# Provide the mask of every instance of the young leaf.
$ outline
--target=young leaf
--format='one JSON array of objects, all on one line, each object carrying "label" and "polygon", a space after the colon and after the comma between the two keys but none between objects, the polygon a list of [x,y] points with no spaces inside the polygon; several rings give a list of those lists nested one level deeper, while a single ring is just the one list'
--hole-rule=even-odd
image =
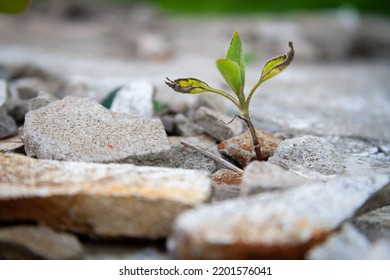
[{"label": "young leaf", "polygon": [[235,32],[232,38],[226,57],[227,60],[233,61],[237,63],[239,65],[241,77],[241,85],[244,86],[245,84],[245,63],[243,49],[241,40],[239,35],[238,32]]},{"label": "young leaf", "polygon": [[27,9],[28,5],[29,7],[30,0],[0,0],[0,12],[6,13],[9,14],[14,14],[22,12]]},{"label": "young leaf", "polygon": [[174,90],[181,93],[192,94],[196,94],[204,92],[209,92],[211,88],[204,82],[200,80],[193,78],[185,78],[177,79],[173,81],[168,78],[165,78],[168,80],[164,82]]},{"label": "young leaf", "polygon": [[290,64],[294,57],[294,52],[293,43],[289,42],[290,51],[287,53],[283,55],[274,58],[268,61],[265,65],[262,71],[262,73],[260,79],[260,83],[261,83],[269,79],[278,74],[288,67],[289,63]]},{"label": "young leaf", "polygon": [[242,89],[243,87],[241,77],[240,68],[237,62],[225,59],[218,59],[216,62],[217,67],[220,73],[226,82],[233,91],[239,96],[242,94]]}]

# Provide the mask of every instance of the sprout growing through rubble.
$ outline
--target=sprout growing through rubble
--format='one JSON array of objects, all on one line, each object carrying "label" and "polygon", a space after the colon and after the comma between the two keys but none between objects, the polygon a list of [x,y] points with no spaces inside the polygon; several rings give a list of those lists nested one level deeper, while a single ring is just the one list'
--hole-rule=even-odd
[{"label": "sprout growing through rubble", "polygon": [[294,57],[294,50],[292,42],[287,43],[290,49],[287,53],[271,59],[264,66],[259,79],[249,92],[248,96],[244,95],[245,77],[245,69],[244,56],[241,39],[237,31],[233,36],[227,53],[226,58],[217,59],[216,64],[217,68],[227,84],[235,95],[230,94],[222,90],[211,87],[206,83],[198,79],[192,78],[182,78],[174,80],[166,79],[166,84],[176,91],[181,93],[190,94],[197,94],[205,92],[212,92],[223,96],[235,104],[239,111],[238,117],[244,121],[251,134],[253,145],[257,160],[262,160],[261,149],[255,129],[250,118],[249,107],[252,96],[257,89],[262,83],[283,71],[292,61]]}]

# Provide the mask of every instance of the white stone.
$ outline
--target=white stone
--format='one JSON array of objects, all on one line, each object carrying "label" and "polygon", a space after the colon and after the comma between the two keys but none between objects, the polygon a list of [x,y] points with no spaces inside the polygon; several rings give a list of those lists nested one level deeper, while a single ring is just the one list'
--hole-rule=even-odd
[{"label": "white stone", "polygon": [[123,113],[134,114],[148,118],[153,118],[153,100],[155,91],[153,85],[149,82],[145,80],[135,80],[123,85],[116,95],[113,101],[110,109],[115,112],[119,112]]}]

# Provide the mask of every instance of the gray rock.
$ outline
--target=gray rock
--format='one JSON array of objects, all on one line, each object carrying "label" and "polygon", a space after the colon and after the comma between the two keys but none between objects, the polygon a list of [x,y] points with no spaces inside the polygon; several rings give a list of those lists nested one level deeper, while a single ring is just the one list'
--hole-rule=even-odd
[{"label": "gray rock", "polygon": [[8,115],[5,108],[4,107],[0,107],[0,139],[2,139],[13,135],[16,134],[18,128],[13,118]]},{"label": "gray rock", "polygon": [[290,139],[282,141],[271,158],[269,158],[269,162],[275,164],[280,165],[308,177],[317,177],[323,175],[331,175],[342,174],[345,172],[344,161],[343,157],[336,151],[332,144],[318,137],[312,136],[304,136],[296,138]]},{"label": "gray rock", "polygon": [[351,224],[346,224],[342,226],[341,230],[337,232],[332,234],[326,241],[318,245],[313,248],[306,254],[306,258],[312,260],[352,260],[363,259],[365,254],[369,250],[371,246],[370,241]]},{"label": "gray rock", "polygon": [[7,84],[6,80],[0,79],[0,107],[2,107],[5,103],[7,99]]},{"label": "gray rock", "polygon": [[355,218],[353,222],[359,230],[363,232],[370,240],[374,241],[381,238],[390,238],[390,206],[386,206],[381,208],[373,210],[369,212],[359,216]]},{"label": "gray rock", "polygon": [[54,260],[69,259],[76,259],[80,258],[83,252],[83,248],[77,237],[71,234],[63,232],[56,232],[49,228],[42,226],[14,226],[10,227],[4,227],[0,228],[0,259],[50,259]]},{"label": "gray rock", "polygon": [[240,192],[243,195],[253,194],[266,191],[283,190],[302,185],[312,182],[313,181],[306,178],[284,169],[276,165],[263,161],[254,161],[245,168],[241,184],[241,188]]},{"label": "gray rock", "polygon": [[193,121],[189,120],[185,115],[181,114],[177,114],[174,118],[177,133],[182,136],[197,136],[203,133],[203,129]]},{"label": "gray rock", "polygon": [[206,133],[217,140],[220,141],[226,140],[230,138],[238,135],[242,133],[243,129],[243,125],[241,121],[236,120],[229,124],[232,118],[226,115],[205,107],[202,107],[197,110],[195,117],[196,124],[200,126],[204,131]]},{"label": "gray rock", "polygon": [[248,198],[234,199],[187,211],[179,216],[175,221],[168,245],[169,250],[178,258],[193,259],[236,259],[259,258],[303,258],[310,247],[323,241],[344,221],[352,216],[357,209],[376,191],[382,188],[390,180],[385,176],[379,176],[375,178],[340,178],[324,183],[316,183],[298,187],[281,192],[270,192],[258,194]]},{"label": "gray rock", "polygon": [[169,234],[173,221],[177,215],[184,211],[207,202],[211,194],[211,182],[208,172],[193,170],[175,169],[139,166],[127,164],[101,164],[93,163],[39,160],[20,155],[9,153],[0,153],[0,222],[36,221],[54,228],[92,237],[112,238],[117,237],[131,237],[157,239],[164,238]]},{"label": "gray rock", "polygon": [[26,121],[21,133],[21,137],[25,145],[26,154],[31,157],[36,157],[42,159],[94,162],[123,162],[147,165],[158,164],[166,155],[170,148],[166,133],[160,120],[154,119],[150,120],[137,116],[133,116],[123,113],[117,113],[110,111],[91,99],[74,97],[68,97],[52,103],[40,109],[29,112],[26,116]]},{"label": "gray rock", "polygon": [[202,137],[169,137],[169,141],[171,145],[171,148],[166,159],[167,162],[163,165],[167,167],[177,168],[206,170],[210,172],[215,172],[217,168],[217,165],[214,160],[192,149],[181,144],[181,141],[185,141],[187,142],[205,149],[210,149],[215,146],[215,142],[207,137]]},{"label": "gray rock", "polygon": [[152,118],[154,114],[153,107],[153,103],[154,95],[155,91],[153,85],[149,82],[145,80],[134,80],[122,86],[120,90],[117,93],[114,99],[110,108],[112,111],[117,112],[132,114],[138,115],[147,118]]},{"label": "gray rock", "polygon": [[29,105],[29,111],[38,109],[47,105],[57,100],[59,100],[53,96],[49,93],[43,91],[39,91],[38,94],[38,96],[31,99]]}]

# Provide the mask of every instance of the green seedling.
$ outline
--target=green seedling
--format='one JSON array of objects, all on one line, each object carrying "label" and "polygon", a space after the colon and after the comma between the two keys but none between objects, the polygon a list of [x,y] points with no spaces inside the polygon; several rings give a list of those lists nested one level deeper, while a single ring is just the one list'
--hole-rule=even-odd
[{"label": "green seedling", "polygon": [[283,71],[292,61],[294,57],[294,50],[292,42],[287,43],[290,49],[287,53],[271,59],[264,66],[259,79],[252,88],[247,96],[244,94],[245,78],[245,69],[244,54],[240,37],[237,31],[233,36],[227,53],[226,58],[217,59],[216,64],[217,68],[227,84],[233,92],[234,95],[219,89],[211,87],[206,83],[198,79],[192,78],[180,78],[172,81],[168,77],[165,83],[175,91],[186,94],[197,94],[205,92],[215,93],[225,97],[235,104],[239,111],[238,117],[244,121],[251,134],[253,145],[257,160],[262,160],[261,149],[255,129],[250,118],[249,106],[252,97],[255,92],[262,83]]}]

